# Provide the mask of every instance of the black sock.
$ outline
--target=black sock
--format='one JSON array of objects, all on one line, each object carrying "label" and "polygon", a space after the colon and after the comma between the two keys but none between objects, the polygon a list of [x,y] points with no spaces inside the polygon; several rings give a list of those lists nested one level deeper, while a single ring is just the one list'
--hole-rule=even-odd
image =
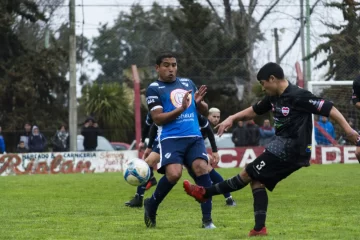
[{"label": "black sock", "polygon": [[254,209],[255,225],[254,230],[259,231],[265,226],[266,215],[268,203],[268,198],[267,193],[265,188],[257,188],[252,190],[253,194],[254,202]]},{"label": "black sock", "polygon": [[237,175],[233,177],[222,182],[215,184],[212,186],[208,188],[206,188],[206,192],[204,195],[205,198],[208,198],[214,195],[217,195],[231,192],[239,190],[246,186],[249,183],[245,183],[241,178],[240,175]]}]

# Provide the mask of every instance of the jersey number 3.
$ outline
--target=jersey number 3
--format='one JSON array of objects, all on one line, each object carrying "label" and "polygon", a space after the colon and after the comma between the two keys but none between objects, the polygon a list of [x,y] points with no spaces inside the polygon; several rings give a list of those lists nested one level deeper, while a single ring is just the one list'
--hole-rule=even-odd
[{"label": "jersey number 3", "polygon": [[256,167],[259,171],[260,170],[266,165],[264,161],[261,161],[260,164],[257,164]]}]

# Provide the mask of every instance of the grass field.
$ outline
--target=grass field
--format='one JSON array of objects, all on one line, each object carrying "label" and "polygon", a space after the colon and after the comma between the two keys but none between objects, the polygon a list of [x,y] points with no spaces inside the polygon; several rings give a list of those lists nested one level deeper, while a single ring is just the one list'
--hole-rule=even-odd
[{"label": "grass field", "polygon": [[[124,202],[133,196],[135,188],[125,183],[120,173],[106,173],[102,174],[42,175],[0,177],[0,216],[1,220],[0,239],[157,239],[248,239],[247,234],[253,226],[253,218],[252,195],[249,187],[232,194],[239,206],[226,208],[223,196],[216,196],[213,200],[213,220],[218,229],[208,230],[201,229],[201,214],[199,204],[183,192],[182,184],[178,184],[159,207],[156,229],[146,229],[143,220],[143,209],[132,209],[124,206]],[[360,203],[360,165],[342,165],[315,165],[300,170],[278,185],[274,192],[269,194],[269,206],[267,218],[267,225],[269,236],[260,239],[360,239]],[[220,169],[219,171],[226,179],[238,173],[239,169]],[[150,189],[146,196],[150,195],[154,189]],[[182,177],[188,178],[187,172]]]}]

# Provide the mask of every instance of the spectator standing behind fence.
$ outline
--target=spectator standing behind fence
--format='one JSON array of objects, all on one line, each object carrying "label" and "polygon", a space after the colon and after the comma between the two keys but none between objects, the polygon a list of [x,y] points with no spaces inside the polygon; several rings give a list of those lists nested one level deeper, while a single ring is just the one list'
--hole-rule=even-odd
[{"label": "spectator standing behind fence", "polygon": [[25,148],[28,150],[29,150],[29,137],[30,137],[32,133],[31,128],[31,124],[29,123],[25,123],[24,126],[24,132],[21,133],[18,139],[19,142],[23,141],[24,143]]},{"label": "spectator standing behind fence", "polygon": [[[320,116],[319,119],[318,123],[320,127],[324,129],[334,140],[335,138],[335,133],[333,125],[329,120],[328,122],[328,118],[324,116]],[[320,145],[331,145],[331,143],[315,126],[315,139],[317,144]]]},{"label": "spectator standing behind fence", "polygon": [[271,126],[270,121],[269,119],[265,119],[263,124],[264,125],[259,128],[260,137],[260,141],[259,142],[260,146],[265,146],[272,140],[275,135],[275,129]]},{"label": "spectator standing behind fence", "polygon": [[90,117],[88,118],[87,118],[82,129],[81,134],[82,135],[84,136],[83,144],[85,152],[86,151],[95,151],[97,147],[97,137],[102,134],[101,133],[98,124],[96,123],[94,118]]},{"label": "spectator standing behind fence", "polygon": [[47,142],[45,137],[40,131],[38,127],[34,125],[32,129],[32,133],[29,138],[29,152],[44,152],[46,148]]},{"label": "spectator standing behind fence", "polygon": [[247,146],[257,146],[259,145],[259,141],[260,137],[259,126],[252,120],[248,120],[246,126],[246,130]]},{"label": "spectator standing behind fence", "polygon": [[[346,133],[342,133],[339,139],[338,138],[338,143],[341,145],[353,145],[347,138]],[[352,118],[350,118],[347,120],[351,128],[352,128],[357,132],[359,133],[360,131],[355,126],[355,120]]]},{"label": "spectator standing behind fence", "polygon": [[61,125],[59,129],[53,138],[53,151],[56,152],[64,152],[69,151],[69,134],[65,125]]},{"label": "spectator standing behind fence", "polygon": [[5,153],[5,143],[4,139],[2,135],[2,128],[0,125],[0,152],[1,154]]},{"label": "spectator standing behind fence", "polygon": [[247,139],[246,132],[246,128],[243,121],[239,121],[237,125],[233,131],[232,134],[232,140],[236,147],[240,147],[247,146]]},{"label": "spectator standing behind fence", "polygon": [[25,146],[25,145],[24,141],[20,141],[17,147],[16,152],[17,153],[27,153],[28,151],[28,150]]}]

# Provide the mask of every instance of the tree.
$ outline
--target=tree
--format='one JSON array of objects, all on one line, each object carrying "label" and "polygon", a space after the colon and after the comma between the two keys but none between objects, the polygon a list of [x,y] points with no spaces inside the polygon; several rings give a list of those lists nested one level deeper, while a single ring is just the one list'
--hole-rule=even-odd
[{"label": "tree", "polygon": [[[67,92],[67,85],[65,77],[59,75],[59,67],[67,57],[67,52],[58,47],[52,47],[47,49],[39,44],[44,37],[41,24],[47,21],[35,2],[28,0],[0,1],[0,4],[0,104],[0,120],[5,133],[5,137],[8,147],[8,151],[14,148],[17,143],[16,135],[14,131],[22,128],[24,122],[29,121],[37,125],[46,132],[46,129],[51,129],[51,135],[59,125],[67,119],[67,111],[64,107],[64,102],[59,102],[57,96],[57,92]],[[27,32],[26,30],[31,27]]]},{"label": "tree", "polygon": [[155,2],[150,10],[145,11],[141,5],[136,4],[132,6],[130,12],[120,12],[114,26],[110,27],[106,24],[102,25],[99,29],[99,36],[93,39],[92,54],[94,58],[101,66],[102,72],[99,76],[96,81],[101,82],[123,82],[127,79],[125,72],[129,70],[132,64],[136,64],[138,68],[143,70],[143,86],[147,86],[149,82],[153,80],[156,75],[154,71],[155,58],[159,51],[170,50],[177,51],[178,47],[176,39],[169,29],[168,21],[174,10],[170,8],[164,8]]},{"label": "tree", "polygon": [[80,109],[82,115],[92,116],[96,119],[100,126],[100,128],[104,130],[104,135],[111,141],[123,141],[128,142],[134,140],[134,117],[132,101],[133,100],[132,91],[125,86],[118,83],[105,83],[103,84],[95,83],[91,86],[85,85],[82,90],[82,96],[80,100]]},{"label": "tree", "polygon": [[316,66],[317,69],[327,66],[329,66],[328,70],[325,76],[327,81],[333,78],[337,80],[348,80],[353,79],[359,74],[360,64],[360,14],[359,1],[349,0],[345,0],[341,3],[335,3],[335,2],[327,4],[328,7],[332,7],[341,10],[346,24],[335,25],[335,24],[326,23],[324,24],[338,32],[334,33],[321,35],[326,39],[327,37],[328,41],[317,46],[314,52],[307,56],[307,59],[314,58],[316,59],[321,52],[327,53],[327,57]]}]

